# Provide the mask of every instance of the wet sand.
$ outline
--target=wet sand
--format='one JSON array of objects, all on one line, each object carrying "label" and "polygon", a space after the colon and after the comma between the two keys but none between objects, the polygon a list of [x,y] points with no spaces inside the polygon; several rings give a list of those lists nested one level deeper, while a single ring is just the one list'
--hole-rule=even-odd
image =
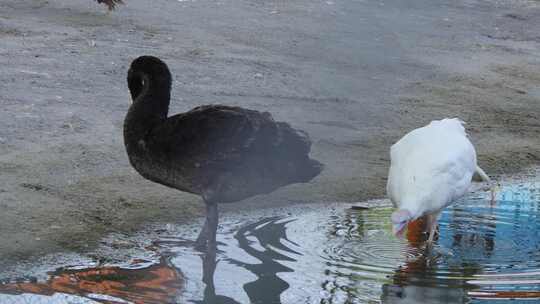
[{"label": "wet sand", "polygon": [[131,0],[111,14],[90,0],[58,1],[1,1],[0,5],[0,104],[0,260],[4,263],[57,251],[92,249],[107,232],[133,232],[150,222],[185,222],[204,212],[200,199],[144,180],[129,166],[122,141],[122,122],[130,100],[125,80],[128,63],[141,54],[157,55],[168,63],[174,76],[172,114],[204,103],[222,103],[271,112],[276,120],[282,120],[308,132],[313,140],[312,156],[327,165],[325,171],[311,183],[295,185],[236,204],[221,206],[225,209],[277,207],[298,202],[357,201],[384,196],[389,146],[407,131],[443,117],[459,117],[464,120],[478,151],[479,164],[491,175],[512,173],[540,162],[540,3],[536,1],[469,1],[458,4],[450,1],[288,1],[153,1]]}]

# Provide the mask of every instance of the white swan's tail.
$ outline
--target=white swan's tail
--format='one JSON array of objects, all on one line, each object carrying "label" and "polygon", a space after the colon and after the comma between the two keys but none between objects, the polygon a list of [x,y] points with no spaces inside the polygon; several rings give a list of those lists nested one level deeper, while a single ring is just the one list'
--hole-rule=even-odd
[{"label": "white swan's tail", "polygon": [[480,176],[483,181],[491,183],[491,180],[488,175],[487,175],[483,169],[481,169],[477,164],[476,169],[476,173]]}]

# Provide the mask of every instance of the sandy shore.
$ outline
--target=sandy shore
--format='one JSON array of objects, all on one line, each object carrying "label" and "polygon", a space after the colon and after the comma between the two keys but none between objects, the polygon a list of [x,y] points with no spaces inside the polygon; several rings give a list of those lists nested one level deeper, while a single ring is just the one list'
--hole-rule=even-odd
[{"label": "sandy shore", "polygon": [[480,165],[491,175],[511,173],[540,162],[540,1],[469,1],[463,2],[422,0],[406,1],[213,1],[131,0],[111,13],[89,0],[35,0],[23,1],[7,0],[0,3],[0,169],[0,261],[9,261],[61,250],[83,251],[93,247],[106,232],[132,232],[148,222],[183,222],[203,213],[201,199],[145,181],[129,167],[123,146],[122,125],[129,99],[125,78],[128,65],[137,56],[147,54],[157,55],[168,63],[174,76],[172,114],[201,104],[222,103],[272,112],[276,120],[283,120],[308,132],[313,140],[313,157],[326,164],[326,170],[310,184],[295,185],[224,208],[260,208],[300,202],[357,201],[384,196],[389,146],[406,131],[442,117],[459,117],[465,121],[478,152]]}]

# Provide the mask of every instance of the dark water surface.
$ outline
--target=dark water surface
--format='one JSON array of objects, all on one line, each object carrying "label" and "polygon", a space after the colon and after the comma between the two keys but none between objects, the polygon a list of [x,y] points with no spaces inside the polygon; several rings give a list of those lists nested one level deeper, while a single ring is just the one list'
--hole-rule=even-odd
[{"label": "dark water surface", "polygon": [[[219,244],[216,262],[193,250],[184,240],[194,238],[197,226],[168,226],[145,242],[135,240],[144,254],[123,264],[96,265],[89,258],[79,258],[79,265],[74,265],[75,258],[65,262],[69,266],[50,270],[44,275],[39,275],[48,265],[38,265],[21,279],[8,278],[0,287],[0,303],[290,303],[491,303],[496,299],[500,304],[512,299],[512,303],[540,301],[540,182],[534,180],[506,184],[498,192],[496,201],[490,201],[488,193],[481,191],[475,192],[444,211],[440,221],[440,235],[434,246],[426,247],[421,235],[411,232],[408,239],[399,240],[392,236],[389,217],[393,209],[384,201],[366,203],[370,208],[351,208],[350,204],[318,204],[245,214],[223,214],[218,237]],[[202,282],[203,271],[207,272],[206,281],[213,279],[213,289]]]}]

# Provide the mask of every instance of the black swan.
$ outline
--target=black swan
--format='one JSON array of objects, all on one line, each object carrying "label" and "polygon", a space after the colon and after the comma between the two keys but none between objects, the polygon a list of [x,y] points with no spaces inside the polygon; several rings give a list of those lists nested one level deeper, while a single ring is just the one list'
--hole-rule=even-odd
[{"label": "black swan", "polygon": [[123,2],[123,0],[97,0],[98,3],[103,3],[108,6],[109,10],[113,10],[116,6],[118,4],[122,4]]},{"label": "black swan", "polygon": [[294,183],[308,182],[321,172],[323,165],[317,161],[309,158],[311,143],[308,136],[304,132],[294,129],[287,123],[274,121],[269,113],[222,105],[205,105],[197,107],[187,112],[168,117],[171,85],[171,75],[166,64],[156,57],[150,56],[141,56],[133,61],[128,72],[127,81],[133,102],[129,109],[124,122],[124,142],[131,165],[145,178],[169,187],[202,196],[206,206],[206,221],[195,244],[202,249],[210,243],[215,244],[215,237],[218,221],[217,204],[238,201],[252,196],[271,192],[282,186]]}]

